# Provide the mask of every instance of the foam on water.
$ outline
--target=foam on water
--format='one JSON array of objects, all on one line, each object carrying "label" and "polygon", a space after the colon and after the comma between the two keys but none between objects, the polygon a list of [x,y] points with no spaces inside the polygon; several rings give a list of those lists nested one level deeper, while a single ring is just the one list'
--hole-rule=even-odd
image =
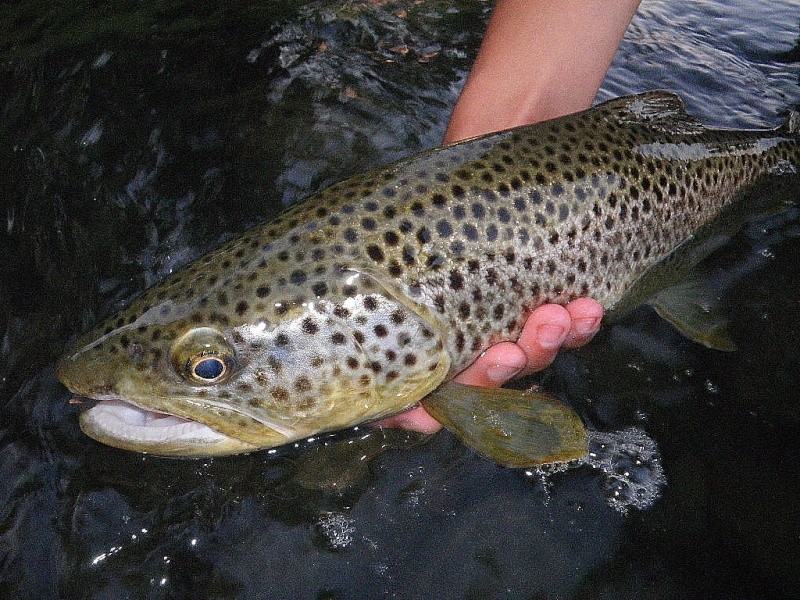
[{"label": "foam on water", "polygon": [[324,512],[314,526],[315,541],[321,546],[330,550],[344,550],[352,544],[355,531],[354,519],[338,512]]},{"label": "foam on water", "polygon": [[586,464],[602,472],[604,477],[603,486],[607,501],[611,507],[625,515],[631,507],[640,510],[650,507],[659,496],[661,489],[666,483],[660,455],[655,441],[639,428],[632,427],[620,431],[610,432],[590,432],[589,454],[582,460]]},{"label": "foam on water", "polygon": [[610,507],[625,515],[631,508],[641,510],[649,508],[659,498],[661,489],[666,485],[666,481],[659,451],[656,442],[643,430],[636,427],[630,427],[625,429],[611,432],[589,431],[589,451],[586,456],[575,461],[542,466],[526,471],[527,475],[540,478],[547,492],[552,485],[551,477],[556,474],[585,465],[597,470],[601,475],[600,487]]}]

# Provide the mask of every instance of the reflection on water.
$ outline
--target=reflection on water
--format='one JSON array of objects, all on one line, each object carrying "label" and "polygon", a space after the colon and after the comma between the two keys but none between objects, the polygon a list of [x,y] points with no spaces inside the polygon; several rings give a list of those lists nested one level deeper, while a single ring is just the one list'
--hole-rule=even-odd
[{"label": "reflection on water", "polygon": [[[0,157],[0,203],[4,256],[0,266],[0,478],[0,595],[4,598],[534,598],[781,598],[799,587],[800,467],[796,454],[800,417],[796,396],[800,326],[800,213],[797,181],[778,177],[753,192],[776,210],[754,213],[743,230],[703,265],[719,287],[740,351],[722,354],[692,345],[645,308],[605,329],[588,348],[564,355],[537,381],[570,401],[596,432],[589,464],[545,474],[503,469],[475,456],[444,432],[426,441],[403,433],[356,430],[255,455],[203,461],[180,461],[138,456],[100,446],[81,435],[65,390],[55,381],[51,362],[73,335],[199,253],[327,183],[437,143],[480,39],[490,4],[477,1],[412,0],[393,2],[227,4],[153,3],[108,14],[104,6],[54,5],[31,1],[0,9]],[[600,94],[601,99],[657,87],[678,91],[704,123],[733,126],[776,126],[800,97],[800,66],[795,59],[800,22],[793,2],[670,2],[644,1]]]}]

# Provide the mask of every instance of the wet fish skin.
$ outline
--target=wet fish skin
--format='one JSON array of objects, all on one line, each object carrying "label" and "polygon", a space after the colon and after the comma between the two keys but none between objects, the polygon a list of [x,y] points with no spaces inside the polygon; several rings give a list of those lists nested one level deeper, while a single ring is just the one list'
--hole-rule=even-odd
[{"label": "wet fish skin", "polygon": [[[343,181],[309,197],[269,223],[249,231],[163,280],[119,313],[79,339],[57,364],[59,377],[74,393],[98,399],[121,399],[146,409],[206,424],[218,437],[191,430],[182,440],[141,442],[111,427],[96,407],[82,414],[81,425],[89,435],[111,445],[161,454],[222,454],[271,447],[323,431],[346,427],[407,409],[468,365],[490,344],[517,337],[528,313],[540,304],[591,295],[611,311],[642,275],[716,216],[737,193],[764,174],[799,165],[798,134],[788,127],[765,131],[709,130],[684,113],[681,101],[670,93],[653,92],[611,101],[581,113],[440,148]],[[202,361],[225,372],[208,382],[190,370]]]}]

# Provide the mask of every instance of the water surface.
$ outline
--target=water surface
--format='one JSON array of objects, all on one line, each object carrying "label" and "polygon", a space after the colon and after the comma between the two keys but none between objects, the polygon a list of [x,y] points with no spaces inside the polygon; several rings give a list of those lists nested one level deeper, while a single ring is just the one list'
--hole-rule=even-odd
[{"label": "water surface", "polygon": [[[4,257],[0,265],[0,595],[4,598],[764,598],[797,597],[800,586],[800,410],[797,401],[800,324],[800,185],[776,177],[759,186],[748,200],[769,205],[703,265],[721,292],[739,352],[721,353],[695,346],[645,308],[606,328],[588,348],[564,355],[537,381],[570,401],[598,434],[593,462],[557,473],[503,469],[472,454],[445,432],[426,440],[397,432],[348,432],[273,452],[205,461],[178,461],[139,456],[101,446],[81,435],[66,390],[54,379],[52,361],[73,336],[188,260],[328,183],[437,144],[477,48],[491,5],[481,2],[231,2],[219,7],[154,2],[141,5],[20,3],[0,9],[0,203]],[[776,127],[800,99],[800,12],[794,2],[673,2],[644,0],[597,100],[650,89],[670,89],[683,95],[690,111],[710,126]]]}]

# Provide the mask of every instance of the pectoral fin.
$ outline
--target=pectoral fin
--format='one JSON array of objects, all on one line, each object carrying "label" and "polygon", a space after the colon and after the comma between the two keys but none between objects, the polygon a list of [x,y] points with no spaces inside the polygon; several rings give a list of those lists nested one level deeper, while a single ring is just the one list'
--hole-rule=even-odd
[{"label": "pectoral fin", "polygon": [[709,348],[725,351],[733,351],[737,349],[728,331],[728,322],[719,305],[719,300],[714,291],[700,279],[692,279],[661,291],[648,301],[661,317],[668,321],[688,338]]},{"label": "pectoral fin", "polygon": [[502,465],[512,467],[529,467],[547,463],[570,461],[584,456],[587,451],[587,436],[582,421],[576,413],[555,398],[538,392],[470,386],[449,382],[439,387],[425,398],[422,403],[425,409],[470,448]]}]

